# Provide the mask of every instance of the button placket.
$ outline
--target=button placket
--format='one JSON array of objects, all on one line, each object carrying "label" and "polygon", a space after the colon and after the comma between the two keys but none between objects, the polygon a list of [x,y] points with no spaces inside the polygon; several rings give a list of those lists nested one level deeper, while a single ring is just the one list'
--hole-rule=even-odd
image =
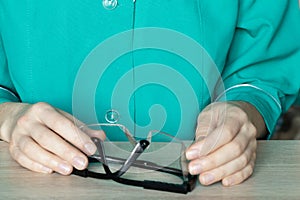
[{"label": "button placket", "polygon": [[[136,0],[102,0],[102,3],[103,9],[107,10],[109,14],[110,12],[108,11],[117,11],[118,8],[118,11],[116,15],[117,16],[126,13],[125,17],[130,17],[129,13],[133,11],[132,15],[135,15],[135,9],[134,7],[136,3]],[[118,108],[118,106],[114,107],[115,106],[108,108],[104,114],[104,122],[113,124],[120,123],[126,125],[127,128],[132,131],[132,134],[134,132],[134,128],[135,124],[130,121],[126,118],[122,118],[122,116],[123,110]],[[128,29],[133,27],[134,25],[134,16],[130,16],[132,17],[127,20],[129,21],[124,21],[122,22],[130,23]],[[113,12],[111,16],[112,17],[114,17]],[[132,120],[135,121],[135,119]]]}]

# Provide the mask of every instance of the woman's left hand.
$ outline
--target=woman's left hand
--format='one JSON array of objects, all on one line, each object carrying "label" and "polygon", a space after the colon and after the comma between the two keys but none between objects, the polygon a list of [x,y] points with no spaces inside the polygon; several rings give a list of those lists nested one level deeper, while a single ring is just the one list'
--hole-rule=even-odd
[{"label": "woman's left hand", "polygon": [[223,186],[229,186],[238,184],[250,177],[253,172],[256,158],[256,150],[257,144],[256,137],[265,132],[265,125],[263,119],[258,111],[251,104],[244,102],[235,101],[231,102],[220,102],[211,104],[207,107],[199,114],[197,126],[195,143],[189,147],[186,153],[187,160],[190,160],[189,167],[189,172],[194,175],[200,174],[199,179],[200,183],[204,185],[209,185],[219,181],[222,181]]}]

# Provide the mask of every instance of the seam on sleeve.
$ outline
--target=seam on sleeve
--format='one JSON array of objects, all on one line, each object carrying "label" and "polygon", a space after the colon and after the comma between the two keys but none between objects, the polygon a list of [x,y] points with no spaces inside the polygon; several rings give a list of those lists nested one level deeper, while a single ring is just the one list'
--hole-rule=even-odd
[{"label": "seam on sleeve", "polygon": [[242,87],[250,87],[254,89],[258,90],[264,93],[272,99],[276,104],[281,111],[282,109],[282,107],[280,103],[275,97],[261,88],[258,87],[250,84],[239,84],[228,88],[219,95],[214,101],[218,101],[220,99],[225,95],[226,95],[226,93],[234,89]]},{"label": "seam on sleeve", "polygon": [[12,91],[5,87],[0,85],[0,90],[2,90],[8,93],[12,96],[16,98],[20,101],[20,97]]}]

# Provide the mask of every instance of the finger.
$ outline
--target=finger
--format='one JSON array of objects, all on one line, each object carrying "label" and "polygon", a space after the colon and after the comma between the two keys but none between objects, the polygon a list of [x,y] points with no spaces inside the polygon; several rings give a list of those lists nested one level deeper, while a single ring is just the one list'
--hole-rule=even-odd
[{"label": "finger", "polygon": [[[35,124],[33,130],[32,128],[31,134],[32,138],[41,146],[48,151],[56,155],[61,158],[61,159],[66,161],[73,166],[78,169],[83,169],[87,167],[88,162],[87,158],[84,154],[74,147],[68,143],[55,133],[44,126],[39,124]],[[33,151],[27,153],[33,153],[34,155],[34,149],[30,149]],[[57,165],[57,163],[53,163],[52,166]],[[61,161],[60,164],[64,164]],[[65,166],[68,170],[67,166]]]},{"label": "finger", "polygon": [[229,142],[239,133],[241,128],[244,124],[249,123],[248,117],[246,113],[241,109],[240,108],[226,103],[225,105],[221,104],[215,109],[221,109],[218,111],[214,111],[218,113],[218,118],[216,119],[216,123],[215,127],[210,134],[209,133],[203,144],[202,151],[202,155],[206,155],[218,148]]},{"label": "finger", "polygon": [[32,106],[32,108],[37,115],[40,122],[44,124],[52,130],[68,141],[75,146],[80,149],[88,155],[91,155],[95,153],[97,148],[96,148],[95,144],[91,141],[90,137],[88,136],[79,129],[74,123],[64,116],[62,115],[49,105],[44,103],[37,103]]},{"label": "finger", "polygon": [[217,120],[214,116],[214,112],[212,112],[209,110],[203,110],[199,115],[197,121],[196,134],[196,141],[200,141],[204,139],[208,134],[209,133],[210,133],[215,129],[217,124]]},{"label": "finger", "polygon": [[247,126],[243,126],[240,133],[229,143],[221,147],[207,156],[200,157],[199,159],[195,159],[189,163],[189,169],[191,174],[199,174],[205,171],[211,170],[216,168],[237,158],[242,155],[245,151],[245,149],[251,147],[251,149],[255,149],[254,144],[248,145],[250,141],[254,141],[253,142],[251,142],[256,144],[256,142],[255,138],[249,139],[249,132]]},{"label": "finger", "polygon": [[242,170],[235,173],[227,177],[222,180],[222,184],[225,186],[230,186],[239,184],[250,177],[253,174],[255,162],[256,156],[256,154],[253,154],[253,156],[251,160],[247,166],[243,169]]},{"label": "finger", "polygon": [[197,121],[196,135],[196,139],[201,138],[205,138],[205,137],[219,126],[225,122],[226,117],[231,116],[228,114],[232,107],[234,107],[230,104],[226,103],[222,103],[218,102],[220,103],[213,103],[206,107],[199,115]]},{"label": "finger", "polygon": [[10,153],[13,159],[17,161],[19,164],[25,168],[29,169],[29,170],[37,172],[42,173],[48,174],[53,172],[52,169],[49,168],[43,165],[28,158],[17,146],[11,145],[10,144],[10,149],[9,147]]},{"label": "finger", "polygon": [[85,133],[90,137],[95,137],[100,139],[104,141],[106,137],[104,131],[100,130],[95,130],[91,129],[85,124],[76,118],[72,115],[64,111],[58,109],[57,111],[59,112],[75,124],[79,129]]},{"label": "finger", "polygon": [[210,133],[208,134],[206,138],[200,141],[197,141],[188,148],[186,155],[187,159],[191,160],[194,159],[207,155],[212,152],[231,141],[236,135],[240,130],[241,126],[235,122],[237,120],[230,117],[229,116],[223,124],[219,124],[219,126]]},{"label": "finger", "polygon": [[62,115],[69,119],[71,121],[78,127],[85,125],[86,124],[76,118],[72,115],[64,111],[59,109],[54,109]]},{"label": "finger", "polygon": [[[248,118],[246,113],[238,107],[226,104],[213,104],[210,115],[206,113],[202,119],[206,122],[212,120],[212,127],[216,127],[208,133],[206,138],[199,142],[198,141],[189,148],[187,152],[188,153],[187,158],[190,159],[195,159],[195,158],[207,155],[232,140],[240,130],[243,125],[248,122]],[[199,117],[198,122],[198,130],[201,125],[201,120]]]},{"label": "finger", "polygon": [[[98,128],[100,127],[98,126],[96,124],[94,125],[90,125],[90,127],[88,126],[82,125],[84,126],[79,127],[81,130],[82,131],[87,135],[90,137],[95,137],[101,139],[103,141],[105,140],[106,136],[105,132],[102,130],[98,130],[95,128],[99,127]],[[95,129],[93,129],[94,126]]]},{"label": "finger", "polygon": [[252,158],[253,154],[255,154],[255,151],[253,151],[255,145],[255,141],[254,144],[249,145],[249,146],[244,153],[237,158],[219,167],[206,172],[201,174],[199,177],[200,182],[204,185],[209,185],[215,182],[217,182],[221,180],[230,175],[242,170],[243,169],[247,166]]},{"label": "finger", "polygon": [[68,175],[71,173],[73,168],[72,165],[51,153],[45,150],[29,137],[25,136],[23,136],[20,141],[19,148],[29,159],[57,172],[64,175]]}]

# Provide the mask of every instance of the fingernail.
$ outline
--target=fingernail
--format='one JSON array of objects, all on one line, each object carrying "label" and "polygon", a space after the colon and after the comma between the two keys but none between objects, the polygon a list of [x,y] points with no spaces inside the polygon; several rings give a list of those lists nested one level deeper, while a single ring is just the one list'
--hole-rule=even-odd
[{"label": "fingernail", "polygon": [[74,156],[73,162],[73,166],[78,169],[81,170],[85,168],[86,163],[84,158],[76,156],[75,158]]},{"label": "fingernail", "polygon": [[191,175],[193,175],[200,174],[202,170],[202,169],[201,165],[193,165],[189,167],[189,171]]},{"label": "fingernail", "polygon": [[199,150],[195,149],[192,149],[188,151],[187,150],[186,155],[187,159],[192,159],[197,158],[200,154]]},{"label": "fingernail", "polygon": [[60,163],[58,167],[60,172],[60,173],[65,174],[70,174],[72,169],[70,166],[63,163],[61,163],[61,165]]},{"label": "fingernail", "polygon": [[84,145],[85,150],[86,150],[89,155],[93,155],[96,151],[97,149],[95,145],[91,143],[88,143]]},{"label": "fingernail", "polygon": [[227,186],[231,186],[232,184],[232,180],[230,179],[227,179],[223,180],[223,185]]},{"label": "fingernail", "polygon": [[204,184],[209,184],[213,182],[215,178],[214,177],[212,174],[206,174],[203,178],[203,179]]}]

